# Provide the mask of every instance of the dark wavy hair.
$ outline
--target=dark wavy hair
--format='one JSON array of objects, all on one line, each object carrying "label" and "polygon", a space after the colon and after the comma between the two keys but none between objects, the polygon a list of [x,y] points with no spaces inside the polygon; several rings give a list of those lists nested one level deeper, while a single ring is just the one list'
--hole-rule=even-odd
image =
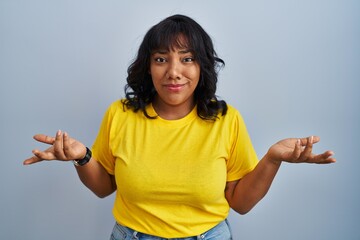
[{"label": "dark wavy hair", "polygon": [[[169,50],[178,47],[185,47],[193,52],[195,61],[197,61],[200,67],[200,78],[194,93],[194,99],[197,106],[197,113],[200,118],[207,120],[216,120],[219,114],[225,115],[227,111],[227,105],[225,101],[219,100],[215,94],[216,92],[218,77],[218,70],[226,64],[222,59],[217,56],[211,38],[197,22],[187,16],[181,15],[173,15],[163,20],[151,28],[146,34],[139,48],[136,58],[128,68],[127,73],[128,73],[127,82],[125,89],[126,98],[123,102],[123,105],[135,111],[141,110],[147,118],[156,118],[156,116],[149,116],[146,110],[146,106],[153,101],[156,93],[149,70],[150,66],[150,59],[153,52],[160,49],[165,49]],[[184,44],[183,38],[186,40]]]}]

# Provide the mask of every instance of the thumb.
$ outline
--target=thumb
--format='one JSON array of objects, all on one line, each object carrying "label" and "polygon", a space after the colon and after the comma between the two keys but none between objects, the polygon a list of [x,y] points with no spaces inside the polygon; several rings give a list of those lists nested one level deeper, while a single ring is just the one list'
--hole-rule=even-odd
[{"label": "thumb", "polygon": [[38,156],[34,156],[32,157],[27,159],[23,161],[23,165],[29,165],[43,161],[44,160],[37,157]]}]

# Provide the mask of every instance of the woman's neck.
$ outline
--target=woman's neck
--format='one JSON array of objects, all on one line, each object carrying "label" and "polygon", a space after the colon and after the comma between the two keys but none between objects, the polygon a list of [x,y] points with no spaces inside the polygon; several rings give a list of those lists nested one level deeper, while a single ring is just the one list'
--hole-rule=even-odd
[{"label": "woman's neck", "polygon": [[154,109],[157,114],[162,118],[168,120],[175,120],[183,118],[191,112],[195,106],[195,102],[193,101],[187,101],[181,104],[175,105],[168,104],[157,97],[156,96],[154,100],[152,103]]}]

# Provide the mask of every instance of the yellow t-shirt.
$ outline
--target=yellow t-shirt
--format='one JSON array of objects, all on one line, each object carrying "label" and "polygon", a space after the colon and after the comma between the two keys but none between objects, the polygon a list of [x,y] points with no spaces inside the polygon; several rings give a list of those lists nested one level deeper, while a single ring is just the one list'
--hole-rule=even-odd
[{"label": "yellow t-shirt", "polygon": [[[240,179],[254,168],[258,161],[243,120],[236,108],[229,106],[226,116],[220,116],[215,122],[203,120],[197,116],[196,107],[184,118],[177,120],[166,120],[159,117],[152,119],[146,118],[141,111],[135,112],[124,107],[120,101],[116,101],[110,106],[105,115],[98,134],[92,149],[94,158],[101,163],[110,174],[115,175],[117,186],[116,197],[113,212],[116,221],[120,224],[141,232],[166,238],[185,237],[197,235],[210,229],[227,217],[229,210],[229,206],[224,194],[226,182]],[[157,116],[151,104],[146,108],[150,116]]]}]

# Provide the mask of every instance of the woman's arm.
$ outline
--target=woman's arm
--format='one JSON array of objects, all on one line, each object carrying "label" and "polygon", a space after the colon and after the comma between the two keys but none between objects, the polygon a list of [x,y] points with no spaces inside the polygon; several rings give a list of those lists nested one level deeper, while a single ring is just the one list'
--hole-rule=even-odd
[{"label": "woman's arm", "polygon": [[327,151],[321,154],[316,155],[312,153],[312,145],[320,141],[319,137],[308,137],[310,138],[296,139],[285,139],[273,145],[251,173],[249,173],[239,181],[228,182],[226,186],[225,193],[226,199],[228,200],[230,207],[240,214],[245,214],[249,211],[266,195],[277,172],[282,162],[301,163],[309,163],[326,164],[336,162],[335,158],[332,158],[333,152],[331,151]]},{"label": "woman's arm", "polygon": [[[76,159],[82,159],[86,153],[86,148],[84,144],[70,137],[67,133],[63,133],[59,130],[56,134],[55,138],[41,134],[35,135],[34,138],[37,141],[51,145],[53,145],[44,151],[34,150],[33,151],[34,156],[25,160],[23,165],[29,165],[46,160],[50,161],[51,160],[70,161]],[[102,198],[112,194],[116,189],[116,185],[114,176],[107,173],[104,167],[92,157],[89,162],[82,166],[75,166],[80,179],[84,184],[86,186],[99,197]]]},{"label": "woman's arm", "polygon": [[83,166],[75,166],[80,179],[86,187],[87,187],[95,194],[99,197],[102,198],[106,197],[111,194],[116,190],[116,186],[115,179],[114,175],[108,174],[104,167],[97,161],[93,157],[89,162]]}]

